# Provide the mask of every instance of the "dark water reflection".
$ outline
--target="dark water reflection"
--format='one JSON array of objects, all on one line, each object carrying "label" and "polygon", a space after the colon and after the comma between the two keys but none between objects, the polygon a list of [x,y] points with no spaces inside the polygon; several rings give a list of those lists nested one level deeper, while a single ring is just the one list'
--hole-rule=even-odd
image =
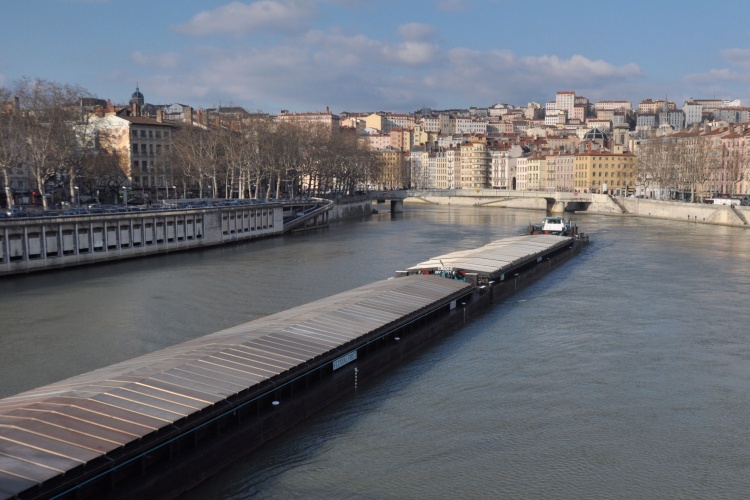
[{"label": "dark water reflection", "polygon": [[[576,216],[593,240],[581,256],[422,353],[353,397],[320,414],[193,491],[186,498],[530,498],[743,498],[750,489],[750,233],[738,229],[630,218]],[[333,225],[329,230],[230,247],[0,281],[0,352],[1,388],[5,396],[393,275],[395,270],[439,254],[480,245],[516,233],[541,215],[536,212],[473,208],[408,206],[403,218],[392,220],[385,212],[365,221]]]}]

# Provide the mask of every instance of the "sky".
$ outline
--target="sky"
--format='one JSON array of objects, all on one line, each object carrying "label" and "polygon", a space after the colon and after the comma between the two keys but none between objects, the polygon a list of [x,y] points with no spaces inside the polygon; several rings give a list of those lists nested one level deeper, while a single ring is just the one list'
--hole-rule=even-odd
[{"label": "sky", "polygon": [[500,103],[522,106],[554,100],[556,91],[572,91],[591,100],[628,100],[635,106],[643,99],[668,99],[680,106],[689,98],[740,99],[743,106],[750,105],[750,8],[748,0],[721,0],[711,3],[693,0],[636,0],[581,3],[551,0],[0,0],[0,86],[12,87],[21,77],[82,86],[93,96],[126,105],[137,85],[148,104],[185,104],[198,108],[233,106],[275,114],[282,110],[293,112],[411,112],[421,108],[446,109],[490,106]]}]

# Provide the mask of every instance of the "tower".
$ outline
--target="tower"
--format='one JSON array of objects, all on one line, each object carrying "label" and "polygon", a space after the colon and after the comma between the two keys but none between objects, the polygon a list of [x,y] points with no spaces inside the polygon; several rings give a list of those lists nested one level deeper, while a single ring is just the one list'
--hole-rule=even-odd
[{"label": "tower", "polygon": [[136,85],[136,89],[134,93],[133,93],[129,102],[131,109],[133,115],[138,116],[141,114],[141,109],[144,104],[144,96],[140,91],[138,85]]}]

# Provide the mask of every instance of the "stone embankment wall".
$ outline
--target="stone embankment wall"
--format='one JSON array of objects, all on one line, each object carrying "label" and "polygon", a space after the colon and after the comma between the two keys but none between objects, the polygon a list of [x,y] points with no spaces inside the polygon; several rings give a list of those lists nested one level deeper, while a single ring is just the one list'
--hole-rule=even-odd
[{"label": "stone embankment wall", "polygon": [[[677,202],[636,198],[614,197],[607,195],[590,194],[575,203],[563,201],[553,204],[558,208],[564,206],[567,211],[613,215],[647,217],[671,220],[723,225],[738,227],[750,227],[750,207],[738,206],[724,206],[705,204]],[[542,197],[534,197],[534,192],[522,192],[515,198],[505,191],[501,197],[484,196],[478,192],[460,196],[449,195],[441,196],[428,195],[406,198],[404,203],[438,204],[443,205],[476,206],[517,209],[548,210],[547,200]]]},{"label": "stone embankment wall", "polygon": [[351,219],[367,216],[372,214],[372,199],[364,197],[362,198],[349,198],[336,200],[334,207],[331,211],[329,217],[329,221],[333,222],[342,220]]},{"label": "stone embankment wall", "polygon": [[742,227],[749,227],[750,217],[750,207],[742,206],[729,206],[679,202],[638,198],[611,197],[607,195],[592,195],[592,202],[585,213],[594,213],[655,218]]},{"label": "stone embankment wall", "polygon": [[446,205],[469,206],[481,206],[501,208],[547,210],[547,202],[545,198],[522,197],[504,197],[500,198],[494,197],[468,196],[426,196],[415,198],[405,198],[404,203],[428,203]]}]

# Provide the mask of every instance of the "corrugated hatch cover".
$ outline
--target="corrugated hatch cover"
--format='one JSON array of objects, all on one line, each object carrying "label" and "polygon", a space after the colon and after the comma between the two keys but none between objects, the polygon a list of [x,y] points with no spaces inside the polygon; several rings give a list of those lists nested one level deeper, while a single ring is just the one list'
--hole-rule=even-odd
[{"label": "corrugated hatch cover", "polygon": [[525,235],[506,238],[492,242],[480,248],[458,251],[442,255],[408,268],[407,271],[418,271],[424,269],[432,270],[443,269],[453,269],[476,273],[494,278],[509,269],[516,267],[536,258],[537,256],[562,247],[572,242],[573,238],[565,236],[553,235]]},{"label": "corrugated hatch cover", "polygon": [[403,278],[384,280],[110,366],[0,400],[0,495],[11,496],[112,451],[237,393],[333,351],[377,331],[400,319],[428,310],[437,302],[470,291],[468,284],[432,276],[412,276]]}]

